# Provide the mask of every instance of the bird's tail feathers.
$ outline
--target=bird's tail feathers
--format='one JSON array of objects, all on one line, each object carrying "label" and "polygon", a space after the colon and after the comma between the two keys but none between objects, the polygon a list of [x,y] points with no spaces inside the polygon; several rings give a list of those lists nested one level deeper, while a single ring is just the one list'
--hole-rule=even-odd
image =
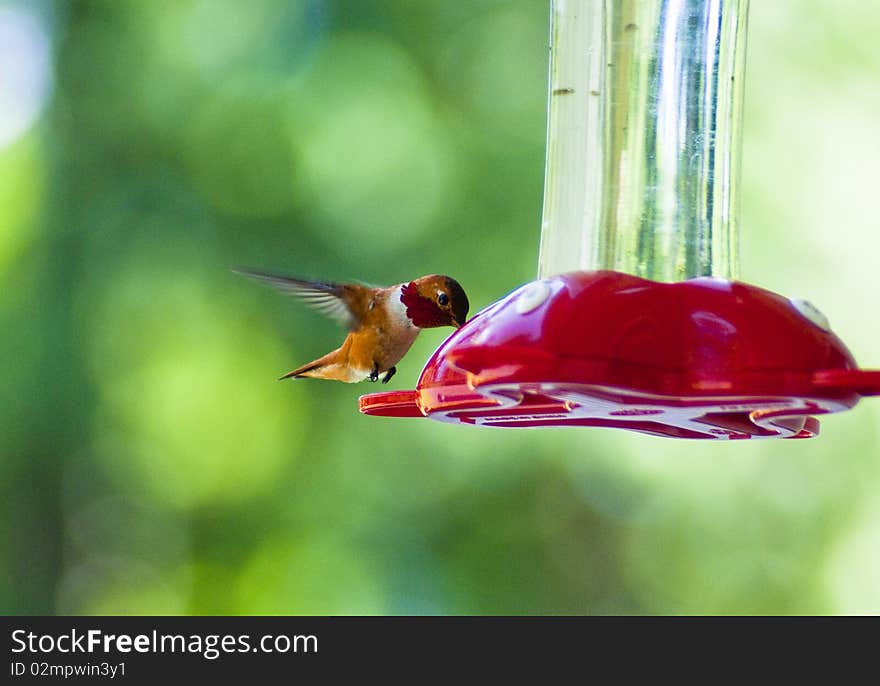
[{"label": "bird's tail feathers", "polygon": [[315,361],[302,366],[281,376],[278,380],[283,380],[289,378],[306,378],[306,374],[311,371],[315,370],[322,366],[321,362]]},{"label": "bird's tail feathers", "polygon": [[290,378],[310,377],[315,378],[337,378],[332,372],[339,367],[338,361],[339,350],[337,349],[319,358],[313,360],[305,364],[282,376],[279,380]]}]

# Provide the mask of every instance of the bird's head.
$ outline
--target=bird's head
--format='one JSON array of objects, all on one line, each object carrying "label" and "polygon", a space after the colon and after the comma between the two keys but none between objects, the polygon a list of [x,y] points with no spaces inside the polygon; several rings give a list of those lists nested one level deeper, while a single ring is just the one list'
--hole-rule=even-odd
[{"label": "bird's head", "polygon": [[407,315],[414,325],[420,328],[429,328],[445,326],[461,327],[466,321],[469,308],[469,303],[466,295],[459,283],[450,277],[442,275],[427,275],[402,286],[400,299],[406,308]]}]

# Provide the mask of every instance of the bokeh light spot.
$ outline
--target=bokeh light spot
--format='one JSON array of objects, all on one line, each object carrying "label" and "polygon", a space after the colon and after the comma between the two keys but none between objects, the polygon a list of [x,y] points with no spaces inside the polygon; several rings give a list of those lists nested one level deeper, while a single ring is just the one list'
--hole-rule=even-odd
[{"label": "bokeh light spot", "polygon": [[50,43],[47,32],[39,20],[32,14],[17,9],[0,7],[0,149],[15,140],[30,128],[42,110],[51,90]]},{"label": "bokeh light spot", "polygon": [[154,3],[156,40],[168,60],[184,61],[195,68],[211,70],[226,66],[259,47],[260,40],[270,32],[282,5],[271,0],[254,0],[244,3],[233,0],[191,0],[184,2]]},{"label": "bokeh light spot", "polygon": [[407,53],[379,35],[349,35],[327,42],[301,87],[291,97],[291,140],[302,160],[307,206],[316,224],[328,227],[321,235],[342,250],[356,250],[374,259],[403,248],[423,236],[454,191],[454,161],[445,124],[431,100],[423,75]]},{"label": "bokeh light spot", "polygon": [[4,148],[0,148],[0,219],[0,275],[19,257],[33,236],[37,218],[45,192],[45,164],[42,147],[37,139],[31,136],[24,136],[14,143]]},{"label": "bokeh light spot", "polygon": [[95,306],[90,318],[91,362],[102,395],[96,419],[97,447],[106,465],[115,474],[140,483],[167,502],[184,507],[246,499],[269,485],[288,461],[296,459],[300,438],[308,421],[304,407],[293,412],[272,391],[272,380],[260,365],[260,360],[282,357],[273,339],[264,331],[252,331],[235,317],[234,308],[217,293],[206,291],[202,282],[189,275],[162,271],[146,273],[131,264]]}]

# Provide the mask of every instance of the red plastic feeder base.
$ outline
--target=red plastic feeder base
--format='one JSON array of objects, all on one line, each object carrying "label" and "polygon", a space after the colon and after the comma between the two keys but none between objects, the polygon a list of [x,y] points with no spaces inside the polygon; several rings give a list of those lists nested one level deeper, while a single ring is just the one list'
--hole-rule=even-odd
[{"label": "red plastic feeder base", "polygon": [[880,394],[880,371],[860,370],[844,344],[830,331],[823,315],[805,301],[792,300],[752,285],[715,278],[699,278],[677,283],[660,283],[613,271],[573,272],[527,284],[478,314],[446,340],[426,364],[415,390],[370,394],[360,398],[360,411],[374,416],[427,417],[441,421],[499,427],[599,426],[627,429],[666,437],[711,439],[806,438],[818,435],[819,423],[814,416],[850,409],[864,396]]}]

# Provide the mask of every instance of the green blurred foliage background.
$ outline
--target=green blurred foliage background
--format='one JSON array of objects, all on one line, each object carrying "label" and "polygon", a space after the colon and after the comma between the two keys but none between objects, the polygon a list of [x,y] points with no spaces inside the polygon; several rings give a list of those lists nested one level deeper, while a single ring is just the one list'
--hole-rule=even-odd
[{"label": "green blurred foliage background", "polygon": [[[474,312],[535,276],[541,208],[549,3],[537,0],[69,0],[0,0],[0,423],[0,609],[5,613],[880,613],[880,401],[823,420],[823,436],[813,441],[682,442],[605,430],[493,430],[360,416],[356,397],[375,388],[316,382],[277,383],[277,375],[336,346],[342,335],[332,322],[228,271],[237,263],[316,277],[392,283],[433,271],[454,274],[468,290]],[[853,0],[776,0],[752,3],[747,74],[742,222],[744,279],[819,304],[863,366],[880,366],[877,182],[880,177],[880,5]],[[422,333],[391,386],[411,389],[425,360],[447,332]]]}]

